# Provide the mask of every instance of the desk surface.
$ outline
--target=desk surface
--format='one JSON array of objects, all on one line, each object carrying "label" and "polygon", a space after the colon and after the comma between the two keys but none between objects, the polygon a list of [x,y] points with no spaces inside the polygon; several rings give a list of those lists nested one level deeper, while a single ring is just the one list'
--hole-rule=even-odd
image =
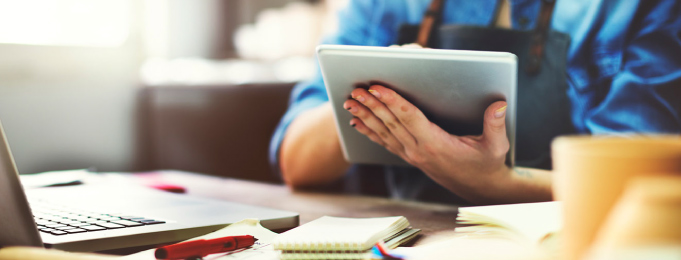
[{"label": "desk surface", "polygon": [[421,229],[424,238],[443,231],[451,231],[456,227],[455,220],[457,212],[457,206],[438,204],[402,201],[373,197],[313,192],[292,191],[283,185],[270,184],[219,177],[188,173],[187,172],[158,172],[139,174],[160,181],[181,185],[187,188],[187,193],[191,195],[211,198],[292,211],[299,212],[301,225],[325,215],[348,217],[370,217],[393,216],[399,215],[407,217],[413,227]]}]

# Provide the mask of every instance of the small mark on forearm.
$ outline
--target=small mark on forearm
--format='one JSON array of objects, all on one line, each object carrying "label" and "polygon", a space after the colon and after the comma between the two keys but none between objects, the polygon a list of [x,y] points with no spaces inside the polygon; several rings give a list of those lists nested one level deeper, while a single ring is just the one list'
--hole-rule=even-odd
[{"label": "small mark on forearm", "polygon": [[514,170],[518,176],[529,178],[531,178],[533,177],[531,172],[527,170],[522,169],[514,168]]}]

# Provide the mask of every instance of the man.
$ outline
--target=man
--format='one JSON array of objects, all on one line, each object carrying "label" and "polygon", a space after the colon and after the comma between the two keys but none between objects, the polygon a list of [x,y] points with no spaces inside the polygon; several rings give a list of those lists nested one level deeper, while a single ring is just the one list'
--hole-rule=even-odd
[{"label": "man", "polygon": [[[508,169],[501,159],[508,149],[504,126],[505,106],[503,102],[494,103],[486,110],[483,135],[465,137],[449,135],[425,119],[419,110],[385,87],[372,85],[371,90],[357,89],[345,105],[356,118],[351,121],[359,131],[420,169],[423,173],[404,173],[412,170],[388,168],[388,182],[393,194],[406,199],[419,199],[442,189],[475,204],[506,203],[551,200],[551,176],[545,162],[549,162],[547,143],[554,135],[567,133],[594,134],[632,132],[681,133],[681,7],[679,1],[558,1],[553,8],[553,1],[511,0],[509,5],[506,1],[484,0],[477,1],[447,0],[442,8],[442,24],[457,24],[472,27],[494,26],[512,29],[516,35],[541,28],[544,10],[552,10],[546,23],[550,26],[541,62],[540,76],[519,74],[519,107],[558,92],[547,100],[556,102],[537,102],[534,108],[518,108],[518,120],[519,148],[526,149],[526,161],[518,161],[516,165],[534,167]],[[290,106],[271,141],[270,159],[291,188],[317,187],[344,177],[351,166],[343,159],[331,109],[319,72],[315,79],[297,85],[292,93]],[[385,46],[397,43],[401,24],[420,24],[430,0],[382,1],[352,1],[340,14],[339,31],[323,43],[358,45]],[[542,131],[554,124],[542,125],[553,113],[557,124],[569,123],[571,130]],[[401,122],[399,129],[387,129],[385,121]],[[456,201],[442,195],[436,195],[439,201]],[[533,138],[534,132],[543,141],[535,145]],[[394,108],[408,106],[404,113]],[[480,30],[480,35],[489,35],[490,31]],[[379,137],[378,132],[390,133],[385,137]],[[464,43],[454,41],[454,49]],[[535,91],[545,91],[540,95],[534,95]],[[554,89],[544,90],[543,85]]]}]

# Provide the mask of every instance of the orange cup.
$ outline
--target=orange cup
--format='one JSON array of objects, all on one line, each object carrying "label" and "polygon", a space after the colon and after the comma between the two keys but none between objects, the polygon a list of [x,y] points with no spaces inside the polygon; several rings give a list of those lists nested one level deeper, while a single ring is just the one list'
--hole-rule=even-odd
[{"label": "orange cup", "polygon": [[658,175],[662,173],[677,175],[681,175],[681,136],[645,136],[613,137],[583,136],[581,137],[560,137],[553,141],[552,147],[554,170],[554,198],[563,202],[563,212],[564,224],[562,234],[561,251],[563,259],[572,260],[582,259],[592,243],[601,225],[615,203],[621,195],[627,182],[633,177],[640,176]]},{"label": "orange cup", "polygon": [[[654,177],[636,177],[629,182],[625,191],[618,203],[616,203],[599,232],[589,253],[591,259],[614,259],[623,258],[618,255],[638,249],[639,253],[649,249],[673,249],[677,251],[681,250],[681,176],[656,176]],[[678,252],[676,257],[681,256]]]}]

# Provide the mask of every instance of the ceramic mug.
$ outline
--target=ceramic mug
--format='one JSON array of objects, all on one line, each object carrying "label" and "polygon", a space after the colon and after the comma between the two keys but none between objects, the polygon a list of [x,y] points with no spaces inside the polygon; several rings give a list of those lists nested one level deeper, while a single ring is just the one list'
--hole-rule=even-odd
[{"label": "ceramic mug", "polygon": [[[681,176],[649,176],[647,177],[636,177],[629,182],[624,193],[618,202],[614,206],[595,239],[594,243],[588,253],[588,259],[623,259],[633,252],[638,254],[649,253],[644,259],[660,259],[664,256],[670,256],[663,259],[678,259],[681,255]],[[673,254],[677,257],[672,258]]]},{"label": "ceramic mug", "polygon": [[621,195],[627,182],[633,177],[642,176],[657,175],[661,173],[681,175],[681,136],[639,136],[617,137],[582,136],[569,136],[556,138],[552,144],[552,151],[554,167],[554,199],[562,201],[564,224],[561,234],[562,239],[561,252],[563,259],[572,260],[582,259],[592,243],[601,225],[615,203]]}]

